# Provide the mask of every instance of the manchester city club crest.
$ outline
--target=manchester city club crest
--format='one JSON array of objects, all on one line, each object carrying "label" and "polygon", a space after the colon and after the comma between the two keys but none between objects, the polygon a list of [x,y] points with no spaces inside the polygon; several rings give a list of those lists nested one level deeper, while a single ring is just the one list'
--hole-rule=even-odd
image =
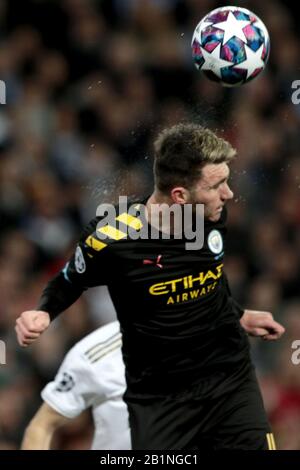
[{"label": "manchester city club crest", "polygon": [[211,231],[208,236],[208,246],[211,251],[215,254],[218,254],[222,252],[223,248],[223,240],[221,234],[218,230],[215,229]]}]

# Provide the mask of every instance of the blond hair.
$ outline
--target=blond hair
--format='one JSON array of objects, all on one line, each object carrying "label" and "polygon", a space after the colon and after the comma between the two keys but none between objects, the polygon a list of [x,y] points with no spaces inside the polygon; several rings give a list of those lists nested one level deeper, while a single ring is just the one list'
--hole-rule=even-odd
[{"label": "blond hair", "polygon": [[207,164],[229,163],[236,156],[236,151],[229,142],[219,137],[212,131],[199,125],[191,123],[181,123],[164,130],[159,134],[154,143],[155,158],[154,161],[154,172],[155,184],[158,190],[164,192],[179,184],[185,187],[192,187],[195,182],[201,177],[201,169]]}]

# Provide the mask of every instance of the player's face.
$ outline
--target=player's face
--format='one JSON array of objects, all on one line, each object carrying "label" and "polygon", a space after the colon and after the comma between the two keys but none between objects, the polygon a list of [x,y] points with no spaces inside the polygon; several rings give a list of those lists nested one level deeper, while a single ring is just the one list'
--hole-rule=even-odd
[{"label": "player's face", "polygon": [[202,169],[202,175],[191,192],[192,203],[200,203],[204,204],[204,214],[206,219],[214,222],[219,220],[223,208],[226,202],[233,197],[233,193],[229,187],[228,182],[230,172],[227,163],[221,163],[219,164],[207,164]]}]

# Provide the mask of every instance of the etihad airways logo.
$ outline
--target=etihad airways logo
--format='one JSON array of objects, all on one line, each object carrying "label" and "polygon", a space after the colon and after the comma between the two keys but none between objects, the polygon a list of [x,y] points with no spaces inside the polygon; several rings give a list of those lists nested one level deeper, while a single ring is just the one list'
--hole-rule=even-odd
[{"label": "etihad airways logo", "polygon": [[[149,293],[156,296],[161,295],[169,295],[166,304],[172,304],[186,301],[196,299],[209,293],[214,290],[218,282],[218,280],[222,275],[223,263],[218,265],[215,269],[201,272],[195,277],[192,275],[185,276],[180,278],[154,284],[150,286]],[[210,280],[215,282],[207,282]]]}]

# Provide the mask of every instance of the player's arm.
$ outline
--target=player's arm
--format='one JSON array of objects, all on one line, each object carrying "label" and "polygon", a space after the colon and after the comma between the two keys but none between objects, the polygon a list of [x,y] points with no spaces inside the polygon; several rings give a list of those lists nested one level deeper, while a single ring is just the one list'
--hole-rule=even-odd
[{"label": "player's arm", "polygon": [[245,310],[243,315],[240,320],[241,325],[249,335],[259,337],[261,337],[265,340],[276,340],[280,338],[283,334],[285,332],[285,328],[280,324],[274,320],[273,316],[270,312],[262,311],[249,310]]},{"label": "player's arm", "polygon": [[225,282],[228,295],[232,304],[232,308],[234,312],[238,317],[241,325],[246,332],[251,336],[260,337],[266,340],[276,340],[280,338],[285,331],[284,327],[280,324],[274,320],[273,316],[270,312],[262,311],[257,311],[253,310],[243,309],[238,303],[232,296],[227,277],[224,273],[225,278]]},{"label": "player's arm", "polygon": [[24,436],[21,448],[25,450],[36,449],[46,450],[50,448],[51,441],[57,429],[77,417],[93,403],[90,403],[91,397],[97,396],[98,401],[101,396],[101,383],[99,386],[99,377],[95,377],[95,373],[86,359],[81,353],[76,344],[66,355],[54,379],[48,383],[46,385],[41,392],[43,403],[27,427]]},{"label": "player's arm", "polygon": [[241,307],[237,301],[233,298],[226,273],[223,274],[224,278],[225,288],[227,292],[227,294],[230,300],[234,314],[240,319],[244,314],[245,309]]},{"label": "player's arm", "polygon": [[85,289],[85,287],[79,283],[67,281],[64,277],[63,272],[61,272],[50,281],[44,290],[37,309],[23,312],[17,319],[15,328],[18,341],[21,346],[25,347],[33,343],[48,327],[51,321],[60,313],[66,309],[76,301]]},{"label": "player's arm", "polygon": [[[24,347],[28,346],[36,340],[48,327],[51,321],[58,315],[74,303],[81,295],[86,288],[87,279],[78,279],[71,281],[65,278],[64,270],[49,281],[42,294],[37,310],[24,311],[17,320],[15,328],[19,344]],[[66,270],[73,262],[72,258],[65,268]]]},{"label": "player's arm", "polygon": [[100,283],[99,270],[95,268],[95,260],[99,258],[99,254],[86,244],[87,237],[92,238],[90,234],[93,233],[99,219],[95,218],[92,222],[84,231],[73,255],[62,271],[53,278],[44,289],[37,309],[23,312],[17,320],[15,328],[19,344],[24,347],[28,346],[36,340],[48,327],[51,321],[75,302],[87,288],[97,285],[106,284],[105,279]]},{"label": "player's arm", "polygon": [[51,441],[56,430],[61,426],[70,421],[70,420],[56,411],[46,403],[43,403],[26,428],[21,446],[22,450],[50,450]]}]

